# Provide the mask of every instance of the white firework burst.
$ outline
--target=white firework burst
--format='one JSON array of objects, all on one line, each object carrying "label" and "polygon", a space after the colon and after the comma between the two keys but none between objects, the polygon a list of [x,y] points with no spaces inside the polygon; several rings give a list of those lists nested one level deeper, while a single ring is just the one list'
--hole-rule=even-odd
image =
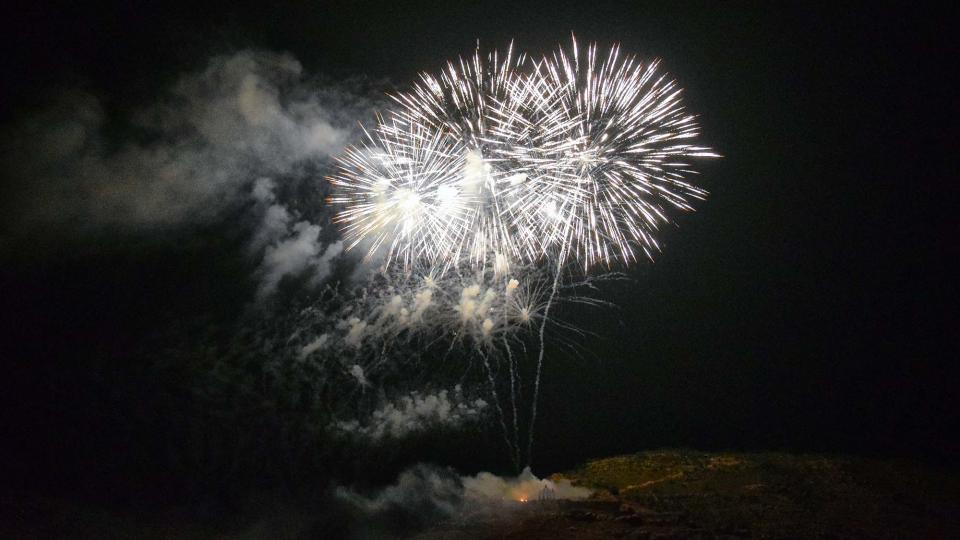
[{"label": "white firework burst", "polygon": [[371,252],[386,245],[388,261],[400,261],[408,270],[421,262],[444,268],[459,267],[466,261],[481,269],[491,265],[497,274],[505,274],[511,266],[550,259],[559,267],[574,261],[586,271],[594,264],[633,263],[639,250],[649,258],[660,249],[655,234],[674,212],[693,210],[692,202],[706,197],[706,191],[690,182],[692,158],[717,157],[710,149],[692,144],[699,131],[694,117],[683,110],[677,84],[658,72],[658,62],[645,64],[613,47],[603,56],[593,44],[582,55],[575,40],[569,50],[561,49],[536,61],[513,52],[481,54],[449,64],[438,76],[424,73],[410,91],[393,96],[396,105],[369,135],[364,146],[346,151],[331,179],[338,189],[331,201],[343,205],[338,217],[353,245],[368,239]]},{"label": "white firework burst", "polygon": [[689,177],[696,174],[689,162],[692,158],[717,157],[710,149],[690,143],[699,134],[695,118],[684,110],[680,100],[681,91],[675,82],[658,72],[658,62],[644,64],[632,56],[622,54],[616,45],[603,56],[593,44],[582,55],[575,38],[569,51],[562,48],[536,63],[537,80],[541,87],[539,104],[547,108],[538,116],[544,126],[540,144],[535,154],[540,173],[525,199],[530,208],[520,214],[530,221],[530,228],[539,229],[537,236],[551,245],[561,259],[575,260],[586,270],[594,264],[618,261],[628,264],[635,261],[637,247],[650,259],[659,248],[655,232],[671,219],[670,212],[694,210],[691,201],[705,198],[707,192],[689,181]]},{"label": "white firework burst", "polygon": [[511,46],[502,57],[497,51],[484,56],[478,50],[472,58],[449,64],[439,76],[424,73],[410,91],[391,96],[396,105],[368,136],[364,146],[346,151],[330,181],[339,189],[330,201],[343,207],[338,217],[353,245],[369,239],[371,253],[387,243],[387,260],[400,262],[409,269],[419,261],[447,268],[457,266],[465,259],[480,268],[492,263],[497,275],[507,272],[511,260],[530,260],[529,246],[519,243],[510,222],[504,219],[507,204],[523,177],[524,164],[513,158],[531,130],[527,112],[537,100],[520,68],[528,64],[525,56],[514,56]]},{"label": "white firework burst", "polygon": [[[600,55],[595,44],[581,51],[575,41],[537,60],[515,52],[480,54],[448,64],[438,75],[424,74],[409,91],[392,96],[394,105],[367,134],[363,143],[346,151],[338,160],[330,202],[340,207],[337,217],[351,248],[362,244],[370,254],[383,254],[386,262],[379,274],[381,280],[336,314],[338,332],[321,336],[304,346],[305,353],[322,345],[332,347],[364,376],[376,373],[388,349],[444,340],[464,347],[481,361],[512,459],[519,466],[521,451],[517,401],[519,386],[518,361],[511,348],[539,329],[539,346],[533,379],[526,458],[530,461],[548,321],[570,335],[580,331],[551,320],[551,305],[564,300],[602,306],[601,301],[577,293],[606,278],[592,274],[594,266],[626,265],[659,252],[658,230],[678,212],[687,212],[708,193],[691,181],[693,159],[718,156],[694,141],[699,132],[695,117],[684,110],[678,85],[659,71],[658,61],[646,64],[614,47]],[[500,407],[495,376],[498,359],[506,362],[509,381],[510,415]]]},{"label": "white firework burst", "polygon": [[400,261],[408,269],[420,262],[433,263],[449,259],[450,247],[457,239],[458,229],[457,225],[468,208],[454,180],[460,176],[466,162],[464,146],[457,140],[421,124],[381,121],[374,131],[367,133],[364,145],[347,149],[339,159],[339,169],[330,179],[336,190],[329,202],[343,206],[336,219],[341,223],[350,248],[365,241],[371,254],[386,248],[388,261]]}]

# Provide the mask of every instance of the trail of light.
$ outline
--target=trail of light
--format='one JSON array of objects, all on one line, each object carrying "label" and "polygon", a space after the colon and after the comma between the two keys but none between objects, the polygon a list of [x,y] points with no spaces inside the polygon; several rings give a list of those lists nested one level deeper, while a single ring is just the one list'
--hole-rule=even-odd
[{"label": "trail of light", "polygon": [[[498,415],[499,422],[501,426],[504,439],[508,450],[508,454],[513,458],[516,454],[514,446],[511,441],[505,420],[505,416],[501,407],[496,388],[496,384],[489,361],[488,357],[483,351],[478,349],[478,352],[482,359],[485,370],[490,384],[490,388],[493,399]],[[519,461],[514,459],[514,467],[519,469]]]}]

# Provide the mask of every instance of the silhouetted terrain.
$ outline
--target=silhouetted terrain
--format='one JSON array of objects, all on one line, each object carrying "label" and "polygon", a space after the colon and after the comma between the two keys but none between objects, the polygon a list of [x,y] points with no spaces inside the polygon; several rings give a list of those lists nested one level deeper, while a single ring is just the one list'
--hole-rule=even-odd
[{"label": "silhouetted terrain", "polygon": [[817,455],[712,453],[678,450],[667,450],[595,460],[563,476],[598,491],[587,501],[552,501],[528,503],[521,511],[487,523],[452,523],[417,536],[422,539],[461,538],[620,538],[642,539],[791,538],[960,538],[960,478],[955,470],[948,471],[902,462]]},{"label": "silhouetted terrain", "polygon": [[456,516],[419,533],[409,528],[368,528],[369,517],[352,511],[334,498],[288,504],[265,498],[262,507],[248,515],[205,520],[193,509],[149,509],[120,511],[54,499],[25,499],[8,495],[1,501],[0,538],[371,538],[416,538],[420,540],[518,538],[628,538],[632,539],[835,538],[960,538],[960,474],[954,469],[943,469],[906,462],[837,456],[772,453],[712,453],[682,450],[661,450],[590,461],[574,471],[553,475],[596,490],[589,499],[579,501],[553,500],[506,503],[501,508],[464,504]]}]

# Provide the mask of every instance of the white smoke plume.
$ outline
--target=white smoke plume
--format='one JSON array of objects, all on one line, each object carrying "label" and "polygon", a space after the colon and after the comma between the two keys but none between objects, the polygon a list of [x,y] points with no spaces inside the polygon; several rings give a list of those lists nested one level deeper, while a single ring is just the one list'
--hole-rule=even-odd
[{"label": "white smoke plume", "polygon": [[418,464],[400,473],[395,483],[384,488],[378,493],[368,498],[342,487],[337,490],[337,495],[341,498],[349,501],[368,513],[376,513],[398,508],[416,509],[420,511],[430,509],[444,515],[450,515],[459,509],[464,493],[463,482],[449,469],[422,464]]},{"label": "white smoke plume", "polygon": [[[80,90],[66,92],[47,108],[0,130],[0,169],[10,181],[3,217],[13,234],[28,235],[55,230],[70,235],[106,229],[135,232],[211,222],[228,217],[247,229],[253,220],[249,251],[260,260],[258,297],[270,296],[284,276],[309,274],[313,282],[327,275],[331,259],[341,252],[340,244],[323,245],[320,225],[297,214],[289,203],[280,200],[278,187],[287,183],[321,182],[317,169],[349,143],[361,121],[372,112],[372,103],[339,85],[323,83],[306,75],[301,64],[290,55],[248,50],[212,58],[202,70],[181,75],[169,89],[159,89],[155,104],[144,105],[125,115],[115,113],[96,97]],[[322,194],[314,187],[315,200],[302,201],[314,209],[322,207]],[[251,204],[252,210],[235,213]]]},{"label": "white smoke plume", "polygon": [[365,375],[364,369],[359,364],[354,364],[350,369],[350,375],[356,380],[357,384],[363,387],[371,386]]},{"label": "white smoke plume", "polygon": [[314,353],[324,348],[329,340],[329,334],[322,334],[299,349],[299,357],[301,360],[305,359]]},{"label": "white smoke plume", "polygon": [[261,178],[254,184],[253,195],[261,207],[266,205],[259,225],[251,241],[251,250],[255,252],[262,250],[262,261],[258,271],[260,282],[257,294],[262,299],[274,293],[283,277],[301,275],[309,271],[311,283],[316,284],[329,274],[332,260],[342,252],[342,242],[338,241],[325,246],[320,241],[321,227],[304,220],[292,223],[294,218],[291,211],[285,206],[277,202],[274,194],[275,184],[271,179]]},{"label": "white smoke plume", "polygon": [[[367,418],[362,421],[354,420],[337,422],[333,427],[342,433],[377,442],[387,439],[399,439],[416,433],[420,433],[435,429],[448,429],[461,427],[468,423],[479,420],[489,404],[481,398],[471,400],[464,397],[461,387],[457,384],[452,393],[444,390],[434,393],[414,392],[393,402],[386,402],[377,409]],[[362,368],[356,365],[351,368],[351,373],[362,386],[366,381]]]},{"label": "white smoke plume", "polygon": [[242,193],[259,176],[275,177],[295,172],[305,164],[337,154],[349,140],[359,118],[366,113],[368,105],[359,98],[348,104],[341,91],[307,80],[300,63],[290,55],[245,50],[230,56],[213,57],[204,70],[182,76],[159,103],[138,110],[130,123],[143,136],[127,138],[118,146],[105,133],[109,119],[100,100],[84,92],[74,92],[60,97],[60,102],[4,133],[3,154],[4,168],[18,180],[25,199],[20,218],[29,221],[70,221],[92,226],[108,224],[135,228],[207,220]]},{"label": "white smoke plume", "polygon": [[593,492],[586,488],[572,485],[569,480],[561,479],[556,481],[537,478],[528,466],[516,477],[500,477],[488,472],[481,472],[472,477],[466,477],[462,479],[465,491],[465,497],[471,500],[484,501],[510,501],[529,502],[544,498],[553,499],[567,499],[574,500],[586,498]]},{"label": "white smoke plume", "polygon": [[[474,476],[458,476],[452,469],[422,464],[418,464],[400,473],[396,482],[371,495],[363,495],[345,487],[336,488],[335,496],[360,511],[364,517],[362,521],[369,524],[379,522],[384,526],[418,528],[446,520],[452,520],[465,524],[487,522],[491,519],[501,518],[513,511],[542,500],[585,499],[593,493],[590,489],[570,485],[568,480],[538,479],[527,467],[518,477],[500,477],[484,471]],[[368,529],[357,537],[377,537],[376,530]]]}]

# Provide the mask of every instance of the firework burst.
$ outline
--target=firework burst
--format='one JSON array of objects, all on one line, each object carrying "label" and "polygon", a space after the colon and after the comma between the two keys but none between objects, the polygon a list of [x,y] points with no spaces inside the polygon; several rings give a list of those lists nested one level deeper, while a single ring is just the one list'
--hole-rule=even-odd
[{"label": "firework burst", "polygon": [[347,151],[331,180],[339,189],[331,201],[343,207],[338,216],[352,245],[368,239],[371,253],[386,245],[388,261],[398,261],[408,268],[419,260],[444,267],[458,266],[464,259],[481,268],[493,261],[496,272],[503,273],[512,265],[553,258],[561,265],[573,259],[585,270],[598,263],[635,262],[639,250],[650,259],[659,248],[655,233],[675,212],[693,210],[692,201],[705,198],[706,191],[690,182],[692,158],[716,157],[715,152],[691,142],[699,133],[695,118],[684,111],[676,83],[658,72],[658,62],[645,64],[613,47],[603,56],[593,44],[582,54],[575,40],[571,46],[535,61],[509,48],[504,56],[494,52],[449,64],[440,75],[423,74],[411,91],[393,96],[396,105],[368,136],[365,145]]},{"label": "firework burst", "polygon": [[506,211],[529,164],[515,158],[526,143],[531,126],[529,111],[538,99],[521,68],[529,64],[525,55],[515,56],[510,47],[505,54],[493,52],[485,56],[478,51],[472,58],[449,64],[439,76],[424,74],[409,92],[392,95],[395,106],[366,137],[365,145],[347,151],[331,180],[339,192],[330,201],[344,206],[338,217],[353,245],[369,239],[371,253],[386,244],[388,262],[401,262],[407,269],[419,261],[445,268],[456,267],[466,259],[479,269],[492,263],[498,276],[507,272],[510,260],[532,260],[531,246],[520,243]]},{"label": "firework burst", "polygon": [[558,253],[568,255],[587,269],[600,261],[608,265],[615,260],[628,264],[635,260],[637,247],[650,259],[659,248],[655,235],[661,225],[670,221],[671,211],[693,211],[691,201],[705,198],[706,191],[687,180],[694,174],[690,159],[718,156],[709,149],[690,143],[699,134],[695,117],[685,112],[680,100],[681,90],[673,80],[658,72],[658,62],[645,64],[613,47],[603,56],[594,44],[581,52],[575,40],[569,50],[560,49],[536,63],[537,81],[542,87],[540,104],[546,107],[542,114],[546,142],[536,149],[537,163],[542,173],[530,187],[529,204],[539,206],[539,222],[534,209],[520,214],[541,224],[539,237],[554,245]]},{"label": "firework burst", "polygon": [[344,224],[343,230],[351,248],[362,242],[369,242],[369,254],[385,248],[388,261],[399,261],[408,269],[422,261],[432,263],[449,258],[450,246],[455,242],[461,217],[469,208],[469,203],[462,198],[453,179],[458,178],[465,165],[465,151],[463,145],[455,139],[421,124],[389,123],[381,121],[374,131],[366,133],[366,142],[361,146],[347,149],[340,158],[339,172],[330,179],[339,191],[330,201],[344,206],[336,219]]},{"label": "firework burst", "polygon": [[[628,265],[658,252],[657,231],[677,213],[689,211],[708,193],[691,182],[693,159],[718,156],[708,148],[693,143],[699,132],[694,116],[684,110],[678,85],[659,71],[658,61],[646,64],[614,47],[602,54],[594,44],[581,51],[575,39],[570,46],[535,59],[509,49],[450,62],[438,75],[423,74],[410,90],[391,96],[394,104],[366,134],[364,143],[344,151],[330,180],[336,189],[331,197],[349,247],[361,246],[385,259],[377,285],[337,315],[339,333],[327,339],[355,357],[362,380],[379,367],[388,348],[409,347],[411,341],[449,340],[451,349],[458,344],[481,360],[514,464],[520,463],[517,363],[510,344],[539,333],[528,430],[527,459],[531,457],[547,325],[554,300],[600,302],[566,293],[592,283],[591,270],[597,266]],[[497,392],[497,362],[505,357],[509,377],[510,415],[503,412]]]}]

